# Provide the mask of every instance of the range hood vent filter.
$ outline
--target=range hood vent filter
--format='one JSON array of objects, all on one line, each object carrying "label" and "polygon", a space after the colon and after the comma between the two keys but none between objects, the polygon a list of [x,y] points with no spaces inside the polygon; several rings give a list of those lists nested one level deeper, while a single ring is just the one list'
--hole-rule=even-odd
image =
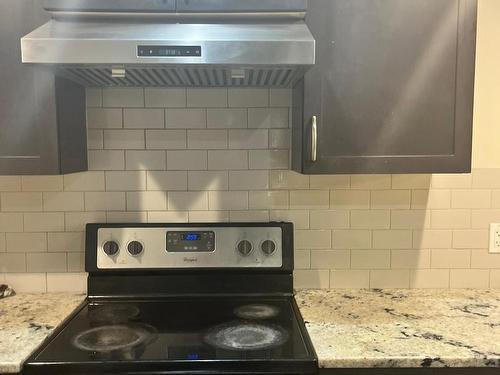
[{"label": "range hood vent filter", "polygon": [[217,66],[194,66],[184,65],[174,66],[162,65],[148,66],[106,67],[86,66],[78,65],[76,66],[62,66],[57,68],[58,74],[88,87],[171,87],[232,87],[236,86],[255,87],[278,87],[285,88],[291,86],[304,75],[304,69],[293,67],[276,67],[248,68],[236,69],[231,67]]}]

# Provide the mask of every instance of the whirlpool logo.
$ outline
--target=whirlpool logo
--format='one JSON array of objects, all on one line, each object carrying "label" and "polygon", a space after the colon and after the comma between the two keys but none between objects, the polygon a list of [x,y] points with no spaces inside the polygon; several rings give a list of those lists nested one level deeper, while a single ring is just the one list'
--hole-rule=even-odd
[{"label": "whirlpool logo", "polygon": [[190,263],[194,263],[198,261],[198,259],[193,257],[185,257],[183,258],[184,262]]}]

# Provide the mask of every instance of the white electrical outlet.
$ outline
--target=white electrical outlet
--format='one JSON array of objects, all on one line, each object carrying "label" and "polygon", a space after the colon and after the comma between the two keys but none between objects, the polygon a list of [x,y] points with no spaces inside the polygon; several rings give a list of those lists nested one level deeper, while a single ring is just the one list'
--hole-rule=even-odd
[{"label": "white electrical outlet", "polygon": [[490,237],[489,252],[492,253],[500,253],[500,223],[491,223],[490,226]]}]

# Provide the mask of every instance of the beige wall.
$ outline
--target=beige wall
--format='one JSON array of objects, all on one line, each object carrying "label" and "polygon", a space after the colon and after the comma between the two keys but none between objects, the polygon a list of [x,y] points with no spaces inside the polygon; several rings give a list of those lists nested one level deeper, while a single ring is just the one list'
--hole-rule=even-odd
[{"label": "beige wall", "polygon": [[500,288],[500,256],[487,253],[489,222],[500,222],[500,153],[496,144],[500,137],[500,0],[479,0],[479,13],[476,98],[474,133],[474,170],[472,174],[453,175],[303,176],[288,171],[290,90],[202,90],[186,89],[164,90],[144,89],[88,91],[88,127],[90,171],[82,174],[46,177],[0,177],[0,282],[8,282],[20,291],[43,291],[80,290],[86,287],[83,269],[83,223],[97,221],[168,221],[247,221],[292,220],[296,228],[296,283],[297,287],[348,288],[386,287],[403,288]]},{"label": "beige wall", "polygon": [[500,47],[500,0],[479,0],[478,15],[478,28],[476,65],[476,78],[473,149],[473,167],[478,168],[500,168]]}]

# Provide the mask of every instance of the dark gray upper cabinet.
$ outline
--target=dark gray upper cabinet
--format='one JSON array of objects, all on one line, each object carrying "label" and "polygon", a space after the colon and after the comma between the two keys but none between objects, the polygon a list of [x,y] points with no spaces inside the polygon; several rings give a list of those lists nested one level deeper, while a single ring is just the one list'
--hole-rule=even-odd
[{"label": "dark gray upper cabinet", "polygon": [[[469,172],[471,167],[471,154],[477,0],[310,0],[307,22],[317,41],[317,64],[294,89],[292,169],[306,174],[365,173],[418,173]],[[317,137],[316,162],[313,154],[314,134],[313,119],[317,119]]]},{"label": "dark gray upper cabinet", "polygon": [[48,15],[42,10],[41,1],[33,0],[1,0],[0,5],[0,45],[2,49],[0,56],[0,175],[57,174],[87,170],[87,160],[85,112],[85,94],[83,87],[62,79],[56,79],[51,72],[21,64],[20,38],[48,20]]}]

